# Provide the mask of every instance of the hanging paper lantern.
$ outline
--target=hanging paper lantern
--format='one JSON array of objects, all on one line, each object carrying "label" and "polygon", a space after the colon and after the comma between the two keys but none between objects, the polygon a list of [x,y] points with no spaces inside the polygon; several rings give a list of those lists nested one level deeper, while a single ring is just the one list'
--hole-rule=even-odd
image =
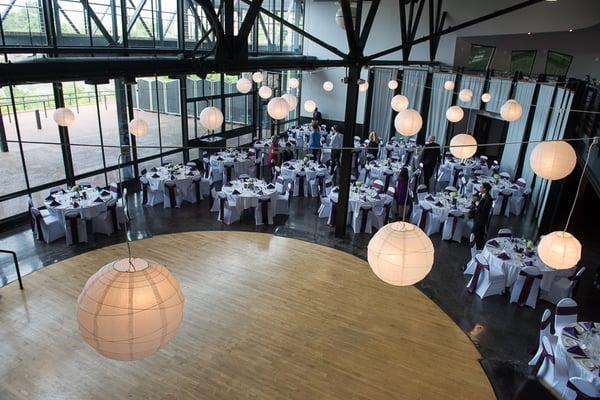
[{"label": "hanging paper lantern", "polygon": [[222,113],[220,109],[215,107],[211,106],[203,109],[201,112],[199,117],[201,125],[208,130],[215,130],[221,127],[224,118]]},{"label": "hanging paper lantern", "polygon": [[145,136],[148,132],[149,128],[147,122],[143,119],[139,118],[135,118],[129,122],[129,130],[130,134],[137,137],[141,137]]},{"label": "hanging paper lantern", "polygon": [[455,123],[461,121],[464,116],[464,112],[462,108],[458,106],[451,106],[446,112],[446,118],[451,122]]},{"label": "hanging paper lantern", "polygon": [[523,111],[521,106],[516,100],[512,99],[506,102],[501,108],[500,112],[501,116],[504,120],[512,122],[518,120],[521,116]]},{"label": "hanging paper lantern", "polygon": [[368,245],[368,262],[374,273],[383,281],[392,285],[401,286],[413,285],[425,278],[432,268],[434,260],[434,249],[432,241],[420,228],[412,224],[404,222],[395,222],[384,226],[373,236]]},{"label": "hanging paper lantern", "polygon": [[292,94],[287,93],[283,95],[282,98],[285,99],[289,106],[289,111],[291,111],[295,109],[297,105],[298,101],[297,97]]},{"label": "hanging paper lantern", "polygon": [[471,101],[473,96],[473,92],[469,89],[464,89],[459,92],[459,99],[463,102],[469,102]]},{"label": "hanging paper lantern", "polygon": [[[341,7],[337,9],[335,17],[335,21],[338,26],[343,30],[345,30],[345,26],[342,7],[341,9]],[[357,5],[356,3],[352,3],[350,4],[351,10],[351,14],[353,23],[355,23],[356,19],[357,9]]]},{"label": "hanging paper lantern", "polygon": [[310,113],[315,112],[313,111],[317,108],[317,104],[312,100],[306,100],[303,106],[305,110],[306,111]]},{"label": "hanging paper lantern", "polygon": [[269,115],[272,118],[276,120],[280,120],[285,118],[289,112],[289,104],[284,98],[280,97],[273,97],[269,102],[267,106],[267,111]]},{"label": "hanging paper lantern", "polygon": [[404,136],[411,136],[417,134],[421,130],[423,123],[422,117],[419,112],[413,109],[407,109],[399,112],[396,116],[394,122],[394,126],[398,133]]},{"label": "hanging paper lantern", "polygon": [[156,352],[174,336],[183,318],[184,297],[177,280],[164,266],[152,261],[139,258],[128,258],[112,262],[104,266],[88,279],[77,301],[77,316],[80,334],[85,341],[100,354],[111,359],[125,361],[139,360]]},{"label": "hanging paper lantern", "polygon": [[471,135],[465,133],[463,134],[459,134],[453,137],[450,142],[450,150],[451,154],[457,158],[462,159],[467,159],[471,157],[476,154],[477,148],[477,142],[475,138]]},{"label": "hanging paper lantern", "polygon": [[241,93],[245,94],[249,92],[252,88],[252,83],[249,79],[245,78],[242,78],[237,81],[236,86],[237,90]]},{"label": "hanging paper lantern", "polygon": [[369,86],[369,82],[367,81],[363,81],[359,83],[359,91],[362,92],[366,92],[368,90]]},{"label": "hanging paper lantern", "polygon": [[300,83],[298,79],[296,78],[290,78],[288,81],[288,87],[291,89],[295,89],[299,87],[299,83]]},{"label": "hanging paper lantern", "polygon": [[271,97],[272,95],[272,89],[268,86],[261,86],[258,91],[259,96],[263,99],[267,99]]},{"label": "hanging paper lantern", "polygon": [[329,92],[333,90],[334,86],[332,82],[330,81],[325,81],[323,84],[323,89],[327,92]]},{"label": "hanging paper lantern", "polygon": [[582,247],[580,243],[574,236],[567,232],[563,231],[555,231],[543,237],[540,241],[537,249],[540,259],[548,266],[555,269],[568,269],[574,267],[579,261],[581,257],[581,251]]},{"label": "hanging paper lantern", "polygon": [[449,81],[445,81],[444,85],[444,89],[450,91],[454,90],[455,86],[455,82],[453,81],[447,80]]},{"label": "hanging paper lantern", "polygon": [[487,93],[483,93],[481,97],[482,102],[487,103],[490,101],[491,101],[491,94]]},{"label": "hanging paper lantern", "polygon": [[396,95],[392,98],[391,102],[391,106],[394,111],[399,112],[407,109],[409,105],[409,101],[407,97],[403,95]]},{"label": "hanging paper lantern", "polygon": [[252,74],[252,80],[256,83],[261,83],[264,79],[263,74],[260,72],[256,72]]},{"label": "hanging paper lantern", "polygon": [[388,83],[388,88],[392,90],[393,90],[397,89],[399,85],[398,81],[394,80],[390,80]]},{"label": "hanging paper lantern", "polygon": [[550,180],[558,180],[563,178],[570,174],[575,167],[577,160],[575,151],[571,145],[564,141],[545,141],[537,144],[531,153],[530,158],[530,165],[533,171],[540,177]]},{"label": "hanging paper lantern", "polygon": [[70,109],[63,107],[56,109],[53,114],[53,119],[59,126],[63,127],[67,127],[74,122],[75,117],[73,113]]}]

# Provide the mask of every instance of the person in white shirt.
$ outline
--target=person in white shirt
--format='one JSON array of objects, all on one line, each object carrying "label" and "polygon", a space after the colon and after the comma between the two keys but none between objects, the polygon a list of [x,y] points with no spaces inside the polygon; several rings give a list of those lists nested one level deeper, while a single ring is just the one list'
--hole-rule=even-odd
[{"label": "person in white shirt", "polygon": [[343,134],[339,132],[336,124],[331,129],[331,136],[329,144],[331,149],[331,168],[330,173],[333,177],[335,171],[339,165],[340,161],[341,151],[343,147]]}]

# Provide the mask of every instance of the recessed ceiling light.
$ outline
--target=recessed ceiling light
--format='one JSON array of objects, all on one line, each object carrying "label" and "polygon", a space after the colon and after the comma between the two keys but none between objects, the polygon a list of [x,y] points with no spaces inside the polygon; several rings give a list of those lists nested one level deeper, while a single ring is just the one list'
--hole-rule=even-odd
[{"label": "recessed ceiling light", "polygon": [[573,32],[573,29],[569,29],[569,32]]}]

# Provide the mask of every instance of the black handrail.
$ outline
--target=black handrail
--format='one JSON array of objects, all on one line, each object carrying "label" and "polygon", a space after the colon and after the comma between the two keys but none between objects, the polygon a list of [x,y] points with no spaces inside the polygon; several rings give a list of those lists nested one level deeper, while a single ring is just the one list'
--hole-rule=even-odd
[{"label": "black handrail", "polygon": [[0,249],[0,253],[4,253],[11,254],[13,257],[14,262],[19,283],[19,286],[21,290],[25,290],[24,289],[21,276],[16,253],[13,251]]}]

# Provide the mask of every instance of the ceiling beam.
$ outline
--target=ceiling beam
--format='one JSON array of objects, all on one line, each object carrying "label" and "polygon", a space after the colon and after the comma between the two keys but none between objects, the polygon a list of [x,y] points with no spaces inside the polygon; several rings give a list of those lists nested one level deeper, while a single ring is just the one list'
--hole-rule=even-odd
[{"label": "ceiling beam", "polygon": [[380,0],[373,0],[369,9],[365,22],[363,29],[360,36],[359,43],[360,48],[364,51],[364,49],[366,46],[369,35],[379,6]]}]

